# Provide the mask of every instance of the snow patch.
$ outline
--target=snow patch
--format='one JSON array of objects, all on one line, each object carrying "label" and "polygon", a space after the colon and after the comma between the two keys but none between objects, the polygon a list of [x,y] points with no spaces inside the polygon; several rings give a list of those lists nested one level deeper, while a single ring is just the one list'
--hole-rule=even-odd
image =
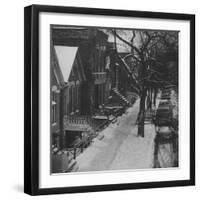
[{"label": "snow patch", "polygon": [[94,139],[91,146],[90,146],[81,154],[76,158],[79,167],[79,171],[87,171],[85,172],[93,171],[114,170],[133,169],[137,169],[152,168],[153,166],[154,139],[155,135],[155,130],[153,125],[145,125],[145,137],[143,138],[137,136],[137,127],[136,122],[139,109],[139,100],[137,100],[135,104],[130,108],[127,109],[126,114],[123,114],[120,118],[119,116],[117,120],[114,124],[110,124],[107,128],[100,133],[98,133],[104,136],[100,141],[97,137]]}]

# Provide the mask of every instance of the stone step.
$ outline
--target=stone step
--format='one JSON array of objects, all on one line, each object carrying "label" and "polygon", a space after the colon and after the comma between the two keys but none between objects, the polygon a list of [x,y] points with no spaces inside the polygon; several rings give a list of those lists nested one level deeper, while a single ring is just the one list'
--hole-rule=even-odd
[{"label": "stone step", "polygon": [[128,104],[130,104],[130,103],[127,99],[127,98],[122,95],[116,88],[113,88],[113,90],[122,100]]}]

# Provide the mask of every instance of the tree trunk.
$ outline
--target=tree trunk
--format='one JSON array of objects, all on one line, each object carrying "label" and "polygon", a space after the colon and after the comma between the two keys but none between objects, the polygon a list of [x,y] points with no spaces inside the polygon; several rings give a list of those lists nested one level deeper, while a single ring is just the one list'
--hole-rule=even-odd
[{"label": "tree trunk", "polygon": [[143,87],[143,89],[140,102],[140,109],[138,117],[138,136],[144,137],[144,128],[145,112],[145,108],[146,92],[146,88]]},{"label": "tree trunk", "polygon": [[150,89],[150,109],[152,112],[152,93],[153,89],[151,87]]},{"label": "tree trunk", "polygon": [[158,90],[156,87],[154,90],[154,95],[153,102],[155,108],[156,105],[156,101]]}]

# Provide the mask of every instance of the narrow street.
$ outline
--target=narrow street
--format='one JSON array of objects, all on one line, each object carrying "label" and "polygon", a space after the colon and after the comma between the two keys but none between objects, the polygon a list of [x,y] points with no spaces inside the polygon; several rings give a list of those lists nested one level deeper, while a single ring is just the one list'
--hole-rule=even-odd
[{"label": "narrow street", "polygon": [[126,111],[126,113],[119,117],[115,123],[109,126],[101,133],[102,137],[96,138],[90,146],[81,154],[76,159],[79,167],[78,171],[85,172],[83,171],[115,170],[132,169],[153,168],[153,161],[154,141],[155,133],[153,125],[149,124],[145,126],[145,138],[137,137],[137,127],[136,122],[137,116],[139,109],[139,99],[135,104]]}]

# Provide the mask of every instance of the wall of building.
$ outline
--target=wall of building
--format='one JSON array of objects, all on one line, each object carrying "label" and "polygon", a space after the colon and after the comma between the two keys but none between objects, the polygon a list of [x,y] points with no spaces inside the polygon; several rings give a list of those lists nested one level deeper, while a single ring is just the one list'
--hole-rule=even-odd
[{"label": "wall of building", "polygon": [[60,129],[60,91],[59,86],[55,77],[55,75],[52,71],[51,77],[52,79],[51,88],[51,103],[50,101],[51,105],[51,129],[52,127],[51,131],[54,133],[59,133]]}]

